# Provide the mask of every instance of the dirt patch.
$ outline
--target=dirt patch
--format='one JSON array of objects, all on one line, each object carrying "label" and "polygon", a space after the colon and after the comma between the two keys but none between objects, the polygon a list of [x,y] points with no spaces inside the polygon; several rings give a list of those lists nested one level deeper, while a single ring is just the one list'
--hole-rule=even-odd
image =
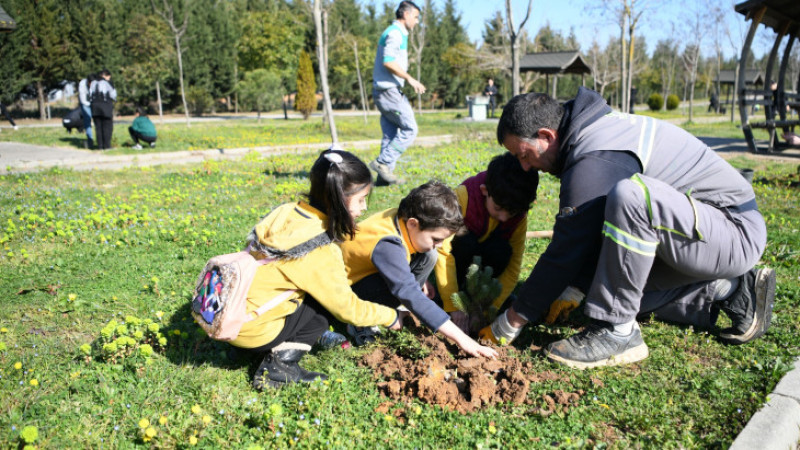
[{"label": "dirt patch", "polygon": [[484,407],[501,403],[536,405],[532,412],[545,416],[555,412],[565,412],[571,407],[575,406],[584,394],[582,390],[567,392],[560,390],[543,393],[538,397],[530,398],[531,387],[543,381],[569,381],[566,377],[550,371],[535,372],[531,363],[524,363],[509,354],[509,347],[498,347],[499,358],[495,360],[471,357],[460,352],[453,355],[441,339],[429,335],[420,338],[422,346],[431,351],[425,358],[413,359],[399,355],[393,348],[379,347],[362,357],[361,365],[372,370],[380,392],[391,400],[405,402],[415,398],[432,405],[437,405],[463,413],[473,412]]}]

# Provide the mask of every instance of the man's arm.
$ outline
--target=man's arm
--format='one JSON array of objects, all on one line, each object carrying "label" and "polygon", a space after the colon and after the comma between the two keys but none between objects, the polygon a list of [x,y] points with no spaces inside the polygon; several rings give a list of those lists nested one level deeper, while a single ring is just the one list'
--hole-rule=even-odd
[{"label": "man's arm", "polygon": [[414,88],[415,92],[420,93],[426,93],[426,87],[401,68],[397,62],[393,61],[388,62],[384,62],[383,64],[390,72],[396,76],[405,80]]},{"label": "man's arm", "polygon": [[587,268],[594,270],[602,241],[601,231],[604,218],[606,194],[620,181],[642,171],[638,160],[630,153],[615,151],[592,152],[570,167],[562,176],[560,195],[560,212],[556,218],[552,241],[523,285],[513,306],[514,311],[529,321],[538,322],[553,302],[564,289],[578,279]]}]

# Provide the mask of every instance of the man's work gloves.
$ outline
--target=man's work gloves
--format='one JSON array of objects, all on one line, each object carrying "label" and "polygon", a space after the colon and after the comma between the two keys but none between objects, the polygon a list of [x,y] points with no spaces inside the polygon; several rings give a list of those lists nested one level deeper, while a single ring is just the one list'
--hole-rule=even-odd
[{"label": "man's work gloves", "polygon": [[507,316],[507,311],[505,311],[497,317],[493,323],[483,328],[479,333],[479,338],[492,342],[496,344],[505,345],[510,344],[520,333],[522,329],[513,327],[509,322]]},{"label": "man's work gloves", "polygon": [[578,307],[585,296],[580,290],[572,286],[568,286],[556,300],[551,305],[548,313],[544,321],[546,324],[551,325],[558,321],[559,322],[566,320],[571,311],[575,310]]},{"label": "man's work gloves", "polygon": [[[545,323],[551,325],[558,321],[566,320],[571,311],[575,310],[586,296],[580,290],[569,285],[556,300],[552,303],[545,319]],[[479,338],[496,344],[505,345],[510,344],[520,333],[522,329],[513,327],[509,322],[507,316],[507,310],[497,317],[493,323],[485,327],[479,331]]]}]

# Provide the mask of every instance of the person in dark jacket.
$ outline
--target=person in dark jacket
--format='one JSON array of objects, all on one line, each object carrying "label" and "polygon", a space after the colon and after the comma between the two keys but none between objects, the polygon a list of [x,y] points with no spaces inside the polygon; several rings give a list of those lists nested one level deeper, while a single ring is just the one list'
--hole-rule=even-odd
[{"label": "person in dark jacket", "polygon": [[755,268],[766,246],[766,225],[758,209],[753,188],[738,172],[705,144],[682,129],[654,118],[612,112],[598,93],[582,87],[575,98],[562,106],[545,94],[534,93],[517,96],[505,107],[497,129],[498,142],[515,155],[525,170],[542,170],[560,178],[560,210],[553,227],[553,238],[519,292],[511,307],[480,334],[490,339],[514,339],[527,322],[539,322],[548,310],[575,307],[557,297],[571,283],[587,293],[583,313],[594,321],[580,333],[545,346],[544,353],[551,360],[581,369],[599,366],[632,363],[646,358],[649,353],[637,323],[637,316],[650,313],[661,319],[713,329],[720,310],[730,318],[733,326],[719,331],[719,338],[731,344],[742,344],[763,336],[770,324],[775,292],[775,272],[768,268]]},{"label": "person in dark jacket", "polygon": [[155,148],[155,144],[157,137],[155,126],[150,120],[142,107],[136,107],[136,116],[130,128],[129,126],[129,133],[134,143],[133,149],[141,150],[143,148],[138,141],[141,140],[148,143],[151,148]]},{"label": "person in dark jacket", "polygon": [[117,97],[117,93],[111,82],[111,74],[109,70],[104,69],[97,80],[90,85],[90,96],[92,113],[92,117],[95,123],[95,131],[97,143],[97,148],[102,150],[111,148],[111,140],[113,132],[113,123],[114,103]]},{"label": "person in dark jacket", "polygon": [[489,104],[491,108],[491,113],[490,117],[494,118],[496,105],[496,96],[498,92],[497,88],[494,84],[494,80],[491,78],[489,78],[487,84],[484,89],[483,95],[487,96],[489,99]]}]

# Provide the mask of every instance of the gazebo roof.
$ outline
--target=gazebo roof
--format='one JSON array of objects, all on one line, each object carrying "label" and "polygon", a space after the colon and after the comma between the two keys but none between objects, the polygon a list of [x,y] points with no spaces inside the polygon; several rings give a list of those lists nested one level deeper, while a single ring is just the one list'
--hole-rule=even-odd
[{"label": "gazebo roof", "polygon": [[0,33],[5,33],[13,31],[17,27],[16,23],[13,18],[9,15],[3,10],[2,6],[0,6]]},{"label": "gazebo roof", "polygon": [[736,12],[744,15],[748,18],[757,11],[760,7],[767,7],[761,23],[777,32],[782,28],[782,24],[793,21],[795,25],[800,24],[800,3],[796,0],[749,0],[735,5]]},{"label": "gazebo roof", "polygon": [[546,74],[591,74],[591,69],[581,56],[579,51],[547,52],[534,53],[523,55],[520,59],[520,72],[526,72],[531,71]]},{"label": "gazebo roof", "polygon": [[[745,77],[747,85],[764,85],[764,81],[763,76],[760,70],[754,69],[747,69],[745,73]],[[734,85],[734,78],[735,70],[720,70],[719,77],[718,77],[721,85]]]}]

